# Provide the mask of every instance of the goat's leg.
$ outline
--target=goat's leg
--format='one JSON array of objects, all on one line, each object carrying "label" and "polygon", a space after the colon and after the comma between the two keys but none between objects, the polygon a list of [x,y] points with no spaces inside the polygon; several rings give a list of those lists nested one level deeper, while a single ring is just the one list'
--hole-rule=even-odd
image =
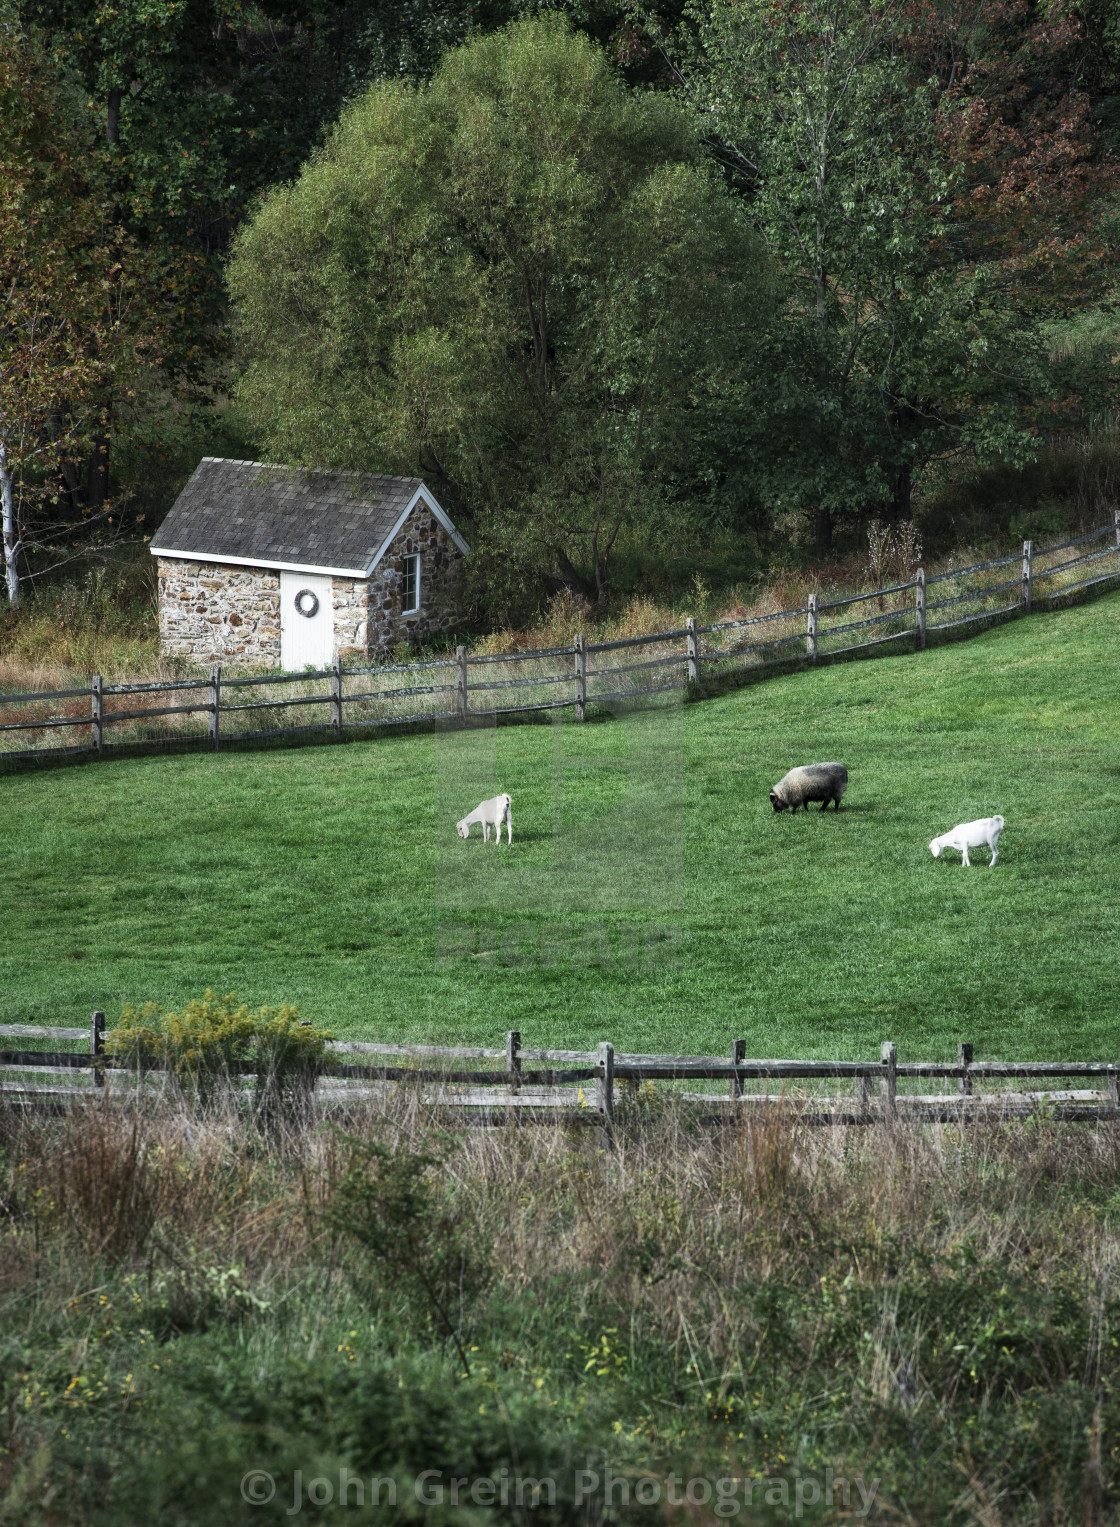
[{"label": "goat's leg", "polygon": [[510,847],[512,844],[512,812],[508,808],[505,815],[507,830],[507,842]]},{"label": "goat's leg", "polygon": [[962,852],[962,867],[970,867],[970,861],[969,857],[968,846],[964,845]]},{"label": "goat's leg", "polygon": [[992,855],[989,868],[994,867],[998,860],[998,839],[997,839],[991,843]]}]

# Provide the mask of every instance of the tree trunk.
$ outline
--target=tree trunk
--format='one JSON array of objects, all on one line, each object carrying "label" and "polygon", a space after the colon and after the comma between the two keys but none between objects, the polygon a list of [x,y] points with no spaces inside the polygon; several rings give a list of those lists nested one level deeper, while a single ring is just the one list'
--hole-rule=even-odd
[{"label": "tree trunk", "polygon": [[19,604],[20,586],[18,571],[18,560],[21,544],[17,537],[18,528],[16,522],[12,480],[9,468],[6,442],[0,437],[0,505],[2,509],[2,518],[5,574],[9,604],[14,608]]},{"label": "tree trunk", "polygon": [[106,135],[107,141],[112,144],[117,144],[119,140],[120,109],[123,93],[120,88],[109,91],[107,106]]},{"label": "tree trunk", "polygon": [[[60,483],[60,495],[65,494],[69,496],[70,513],[76,516],[82,511],[83,489],[76,462],[63,455],[58,462],[58,468]],[[55,409],[47,417],[47,429],[50,439],[57,444],[62,440],[65,430],[61,410]]]},{"label": "tree trunk", "polygon": [[95,436],[93,442],[93,451],[88,465],[86,502],[89,508],[95,512],[103,508],[109,496],[109,437],[106,431]]},{"label": "tree trunk", "polygon": [[899,469],[896,475],[893,493],[891,515],[894,522],[911,519],[912,476],[910,467],[906,466]]},{"label": "tree trunk", "polygon": [[72,460],[62,459],[58,467],[61,491],[69,497],[69,512],[74,516],[80,516],[82,505],[83,491],[76,464]]},{"label": "tree trunk", "polygon": [[818,507],[815,511],[815,535],[817,550],[823,552],[831,549],[833,538],[833,527],[831,510]]},{"label": "tree trunk", "polygon": [[563,549],[558,546],[555,550],[556,561],[560,572],[560,578],[546,576],[545,583],[554,593],[566,587],[590,604],[585,584]]}]

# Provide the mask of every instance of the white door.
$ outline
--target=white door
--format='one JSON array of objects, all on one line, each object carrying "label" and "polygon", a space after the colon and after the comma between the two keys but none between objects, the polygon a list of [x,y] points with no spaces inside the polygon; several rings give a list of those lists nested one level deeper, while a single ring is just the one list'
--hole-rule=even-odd
[{"label": "white door", "polygon": [[334,630],[331,576],[281,571],[280,576],[281,618],[281,665],[284,670],[324,669],[332,665]]}]

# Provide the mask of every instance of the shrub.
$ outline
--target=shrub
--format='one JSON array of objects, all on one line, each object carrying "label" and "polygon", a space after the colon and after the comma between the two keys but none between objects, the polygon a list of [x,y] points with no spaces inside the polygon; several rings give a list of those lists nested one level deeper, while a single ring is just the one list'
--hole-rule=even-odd
[{"label": "shrub", "polygon": [[215,1325],[236,1324],[249,1315],[268,1313],[271,1304],[254,1293],[240,1265],[222,1266],[177,1258],[173,1266],[154,1273],[131,1275],[125,1280],[145,1325],[158,1337],[204,1331]]},{"label": "shrub", "polygon": [[272,1121],[295,1091],[308,1087],[317,1073],[326,1044],[334,1035],[298,1021],[298,1008],[284,1003],[278,1010],[265,1006],[254,1012],[233,993],[219,998],[208,988],[202,999],[191,999],[180,1013],[166,1012],[150,1002],[138,1011],[128,1004],[122,1011],[120,1026],[106,1034],[106,1051],[135,1068],[142,1079],[152,1069],[165,1069],[198,1101],[206,1104],[235,1074],[255,1070],[258,1117]]},{"label": "shrub", "polygon": [[492,1275],[492,1263],[478,1245],[464,1209],[456,1205],[434,1172],[446,1161],[447,1152],[401,1147],[395,1152],[380,1143],[346,1137],[351,1161],[331,1195],[325,1217],[327,1225],[357,1245],[361,1252],[351,1261],[350,1276],[356,1292],[376,1307],[383,1285],[404,1295],[414,1320],[434,1328],[443,1344],[453,1342],[466,1374],[470,1372],[463,1331],[470,1309],[489,1285]]}]

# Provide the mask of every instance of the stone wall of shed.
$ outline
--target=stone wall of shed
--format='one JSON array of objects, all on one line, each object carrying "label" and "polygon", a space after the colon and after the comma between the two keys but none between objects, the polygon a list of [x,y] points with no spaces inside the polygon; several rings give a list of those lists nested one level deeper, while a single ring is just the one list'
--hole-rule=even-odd
[{"label": "stone wall of shed", "polygon": [[[463,624],[461,585],[464,559],[462,553],[426,504],[421,501],[385,554],[368,585],[368,650],[371,657],[386,657],[400,641],[425,641],[457,631]],[[401,610],[405,557],[419,553],[421,560],[420,609],[407,616]]]},{"label": "stone wall of shed", "polygon": [[253,666],[277,667],[280,661],[280,579],[276,571],[159,557],[157,561],[160,636],[164,655],[204,666],[216,662]]},{"label": "stone wall of shed", "polygon": [[365,662],[368,656],[369,585],[366,580],[344,578],[335,576],[332,581],[333,592],[334,636],[336,654],[344,662],[352,661]]}]

